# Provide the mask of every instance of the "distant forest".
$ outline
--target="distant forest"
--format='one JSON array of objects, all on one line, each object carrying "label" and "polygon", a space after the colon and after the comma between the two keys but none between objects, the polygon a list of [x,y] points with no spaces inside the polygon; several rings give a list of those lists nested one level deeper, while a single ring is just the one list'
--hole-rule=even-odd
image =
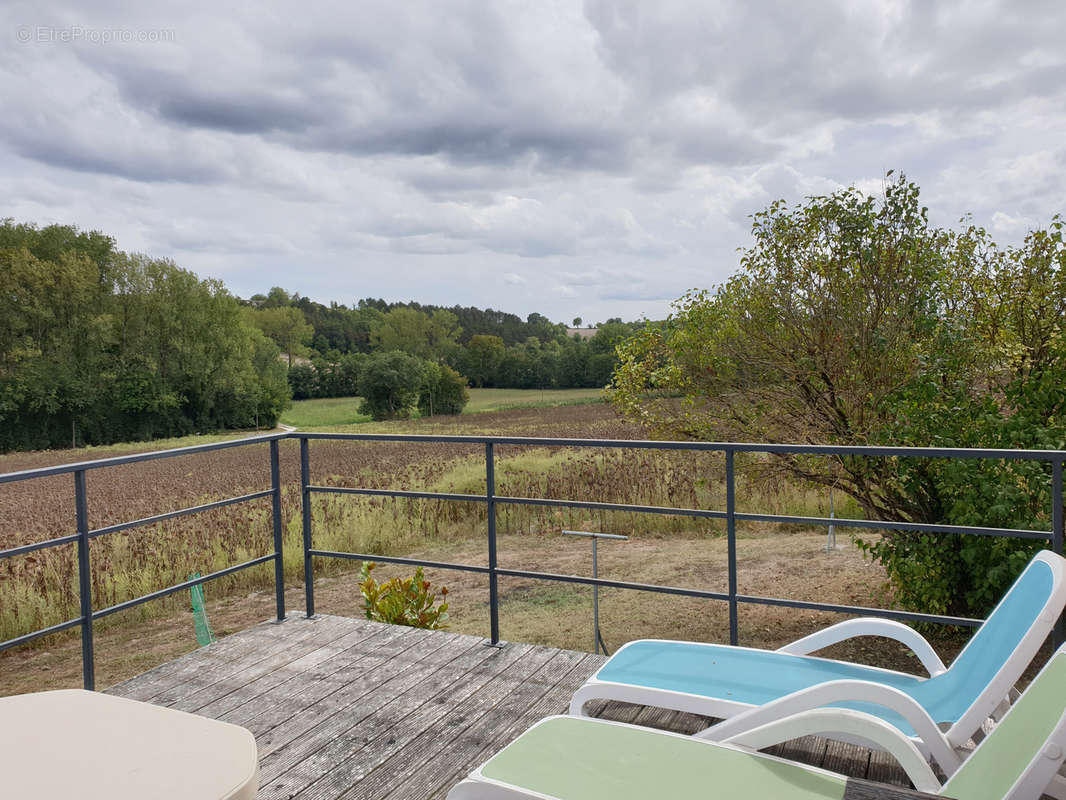
[{"label": "distant forest", "polygon": [[608,383],[617,364],[616,347],[643,325],[612,319],[597,326],[589,337],[569,333],[566,325],[554,323],[537,312],[524,319],[502,311],[457,306],[446,307],[416,303],[390,303],[380,299],[360,299],[352,308],[335,303],[327,306],[275,286],[268,294],[254,295],[245,302],[256,325],[289,356],[289,382],[295,399],[359,395],[359,374],[369,354],[398,350],[424,360],[447,365],[467,378],[472,386],[507,388],[561,388],[602,387]]},{"label": "distant forest", "polygon": [[53,448],[149,439],[224,429],[272,428],[292,399],[362,395],[361,380],[372,373],[378,381],[398,364],[411,371],[405,404],[381,413],[401,417],[417,406],[457,414],[466,398],[462,385],[528,388],[605,386],[617,362],[616,346],[639,326],[614,319],[600,325],[588,339],[569,335],[566,327],[535,313],[524,319],[497,310],[360,300],[351,308],[331,302],[329,307],[279,288],[244,300],[231,294],[220,281],[200,278],[168,260],[118,251],[112,237],[66,225],[38,226],[0,219],[0,267],[4,275],[0,298],[0,451]]},{"label": "distant forest", "polygon": [[4,272],[0,299],[0,450],[4,451],[140,440],[227,428],[273,427],[291,397],[277,346],[249,321],[239,302],[218,281],[201,279],[167,260],[119,252],[111,238],[97,232],[80,232],[72,226],[53,225],[43,228],[0,220],[0,268]]}]

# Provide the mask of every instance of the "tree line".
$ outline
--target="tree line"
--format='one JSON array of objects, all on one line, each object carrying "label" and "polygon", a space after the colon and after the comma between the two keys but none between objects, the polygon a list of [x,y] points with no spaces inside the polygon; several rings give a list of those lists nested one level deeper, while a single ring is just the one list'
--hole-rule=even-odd
[{"label": "tree line", "polygon": [[370,298],[359,300],[352,308],[334,302],[327,306],[276,286],[268,293],[251,296],[246,302],[252,321],[288,355],[289,379],[294,399],[364,395],[359,376],[365,365],[382,353],[401,352],[431,364],[443,365],[468,378],[470,386],[525,389],[605,387],[617,365],[616,346],[642,326],[638,323],[625,323],[617,317],[597,326],[589,337],[580,336],[534,312],[524,320],[513,314],[485,309],[387,302]]},{"label": "tree line", "polygon": [[246,318],[240,304],[218,281],[201,279],[170,261],[117,251],[114,239],[97,232],[86,233],[65,225],[36,226],[0,220],[0,263],[5,281],[0,296],[0,450],[49,448],[155,438],[226,428],[273,427],[290,394],[277,346]]},{"label": "tree line", "polygon": [[[1066,253],[1062,218],[1029,233],[1018,247],[999,247],[987,231],[967,219],[958,230],[931,226],[917,185],[890,173],[879,197],[850,188],[791,207],[780,201],[753,216],[753,244],[743,252],[738,273],[715,291],[694,291],[679,299],[670,318],[623,344],[621,362],[609,392],[619,409],[668,436],[718,440],[860,445],[1057,449],[1066,447]],[[833,487],[854,497],[869,517],[890,521],[1046,530],[1051,528],[1050,464],[1011,460],[781,456],[750,463],[746,468]],[[981,615],[1000,597],[1038,545],[1029,541],[985,536],[911,533],[895,530],[880,538],[863,537],[863,547],[886,567],[898,600],[927,612]]]},{"label": "tree line", "polygon": [[0,451],[52,448],[150,439],[225,429],[272,428],[292,398],[362,396],[364,412],[379,419],[421,414],[460,413],[468,398],[467,385],[534,388],[606,386],[616,363],[615,346],[637,326],[610,319],[589,340],[568,336],[567,329],[534,312],[525,319],[498,310],[359,300],[351,309],[336,303],[324,305],[278,288],[242,301],[216,280],[202,280],[168,260],[119,251],[112,237],[66,225],[38,226],[0,219],[0,265],[5,279],[0,298]]}]

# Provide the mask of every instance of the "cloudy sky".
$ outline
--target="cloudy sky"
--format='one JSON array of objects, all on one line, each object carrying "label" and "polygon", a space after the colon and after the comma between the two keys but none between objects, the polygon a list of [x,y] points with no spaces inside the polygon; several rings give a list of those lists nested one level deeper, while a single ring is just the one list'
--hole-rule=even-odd
[{"label": "cloudy sky", "polygon": [[388,2],[166,3],[112,2],[5,3],[0,14],[0,173],[5,187],[0,214],[22,221],[71,223],[115,235],[122,249],[166,256],[246,297],[276,284],[324,302],[370,296],[543,313],[555,320],[660,317],[685,289],[715,285],[736,270],[738,248],[749,244],[749,215],[778,197],[793,202],[851,184],[876,192],[887,169],[901,170],[921,185],[935,223],[952,226],[967,211],[1007,244],[1066,209],[1066,3],[1049,2],[607,2],[392,0]]}]

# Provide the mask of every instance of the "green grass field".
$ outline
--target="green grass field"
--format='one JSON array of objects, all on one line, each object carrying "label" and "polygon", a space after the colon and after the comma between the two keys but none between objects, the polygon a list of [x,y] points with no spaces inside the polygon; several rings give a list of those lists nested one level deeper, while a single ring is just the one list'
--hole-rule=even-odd
[{"label": "green grass field", "polygon": [[[496,411],[514,408],[531,408],[581,404],[602,402],[602,389],[559,389],[555,390],[481,389],[470,389],[470,401],[464,410],[464,414]],[[361,397],[348,398],[331,398],[296,401],[291,408],[282,414],[279,422],[299,429],[318,428],[369,422],[371,417],[358,413]]]},{"label": "green grass field", "polygon": [[345,398],[328,398],[294,401],[291,407],[280,416],[279,423],[300,429],[324,427],[369,422],[371,418],[358,412],[361,401],[360,397],[347,397]]}]

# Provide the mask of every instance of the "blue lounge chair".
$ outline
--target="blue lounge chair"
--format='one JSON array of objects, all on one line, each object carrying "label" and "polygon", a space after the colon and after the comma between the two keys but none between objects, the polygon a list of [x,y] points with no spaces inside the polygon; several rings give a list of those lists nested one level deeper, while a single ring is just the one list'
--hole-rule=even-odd
[{"label": "blue lounge chair", "polygon": [[[723,740],[780,718],[819,707],[835,705],[875,715],[909,736],[926,757],[934,759],[948,775],[960,765],[962,749],[988,718],[998,716],[1006,707],[1014,684],[1036,654],[1066,605],[1066,560],[1047,550],[1037,554],[948,669],[925,639],[913,629],[896,622],[876,618],[852,619],[818,632],[775,651],[678,641],[638,640],[621,647],[573,696],[569,713],[581,716],[588,700],[611,699],[684,711],[725,719],[696,735],[701,738]],[[910,647],[930,674],[926,677],[811,656],[811,652],[848,638],[872,635],[892,638]],[[853,740],[846,732],[836,738]]]},{"label": "blue lounge chair", "polygon": [[917,795],[750,751],[804,733],[817,732],[822,724],[839,725],[833,716],[849,720],[845,725],[876,739],[878,729],[896,742],[891,748],[919,790],[958,800],[1033,800],[1058,781],[1057,773],[1066,758],[1066,649],[1059,650],[991,733],[942,786],[913,744],[881,719],[850,709],[823,709],[780,720],[722,744],[619,723],[569,716],[543,719],[452,789],[447,800],[646,800],[650,797],[778,798],[785,800],[838,800],[911,797]]}]

